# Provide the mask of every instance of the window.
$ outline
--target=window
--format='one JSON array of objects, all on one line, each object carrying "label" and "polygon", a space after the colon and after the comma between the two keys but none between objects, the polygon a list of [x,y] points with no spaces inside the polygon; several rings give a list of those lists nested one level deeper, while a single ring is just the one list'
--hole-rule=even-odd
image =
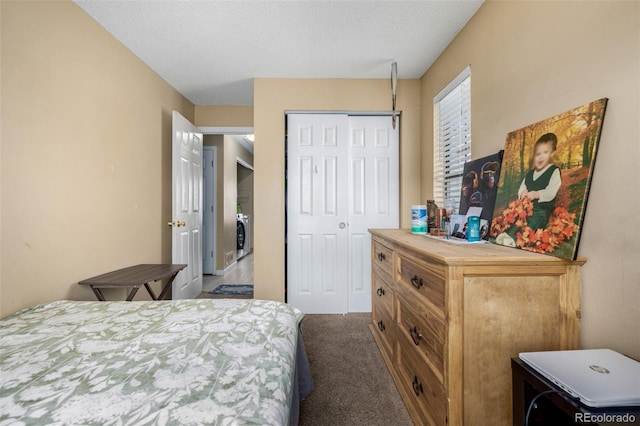
[{"label": "window", "polygon": [[439,207],[453,207],[454,213],[458,212],[464,165],[471,158],[471,123],[470,100],[470,67],[468,67],[433,98],[434,106],[434,200]]}]

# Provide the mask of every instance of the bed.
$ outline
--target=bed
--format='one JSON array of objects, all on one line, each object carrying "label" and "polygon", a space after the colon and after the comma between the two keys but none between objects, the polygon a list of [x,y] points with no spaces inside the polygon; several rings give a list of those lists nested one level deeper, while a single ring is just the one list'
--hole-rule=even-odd
[{"label": "bed", "polygon": [[23,310],[0,321],[0,424],[16,424],[183,425],[207,424],[220,425],[278,425],[297,424],[299,400],[311,391],[312,385],[299,329],[304,314],[286,304],[270,301],[239,299],[195,299],[191,300],[136,302],[92,302],[58,301]]}]

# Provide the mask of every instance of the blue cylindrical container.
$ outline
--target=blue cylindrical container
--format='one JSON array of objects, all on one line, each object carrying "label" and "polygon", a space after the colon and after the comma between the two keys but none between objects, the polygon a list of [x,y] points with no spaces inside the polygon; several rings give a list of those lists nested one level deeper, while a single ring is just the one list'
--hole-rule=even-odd
[{"label": "blue cylindrical container", "polygon": [[476,216],[469,216],[467,220],[468,225],[467,236],[467,240],[470,242],[475,242],[480,241],[480,217]]},{"label": "blue cylindrical container", "polygon": [[426,205],[412,205],[411,212],[411,232],[415,234],[427,234],[427,214]]}]

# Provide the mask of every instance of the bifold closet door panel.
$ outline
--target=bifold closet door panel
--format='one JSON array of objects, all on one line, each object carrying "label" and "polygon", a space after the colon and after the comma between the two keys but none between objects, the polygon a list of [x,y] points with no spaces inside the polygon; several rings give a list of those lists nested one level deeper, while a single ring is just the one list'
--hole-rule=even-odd
[{"label": "bifold closet door panel", "polygon": [[307,313],[347,313],[348,239],[348,205],[345,187],[348,177],[348,146],[346,142],[348,135],[348,115],[308,114],[293,114],[288,116],[287,175],[287,298],[289,303]]}]

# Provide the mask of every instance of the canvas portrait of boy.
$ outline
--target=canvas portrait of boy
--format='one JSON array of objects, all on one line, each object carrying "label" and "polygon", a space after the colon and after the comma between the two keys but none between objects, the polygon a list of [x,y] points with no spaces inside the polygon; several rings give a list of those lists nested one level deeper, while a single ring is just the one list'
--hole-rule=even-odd
[{"label": "canvas portrait of boy", "polygon": [[569,259],[575,259],[597,152],[607,100],[604,98],[507,134],[493,217],[490,229],[490,241],[498,244]]}]

